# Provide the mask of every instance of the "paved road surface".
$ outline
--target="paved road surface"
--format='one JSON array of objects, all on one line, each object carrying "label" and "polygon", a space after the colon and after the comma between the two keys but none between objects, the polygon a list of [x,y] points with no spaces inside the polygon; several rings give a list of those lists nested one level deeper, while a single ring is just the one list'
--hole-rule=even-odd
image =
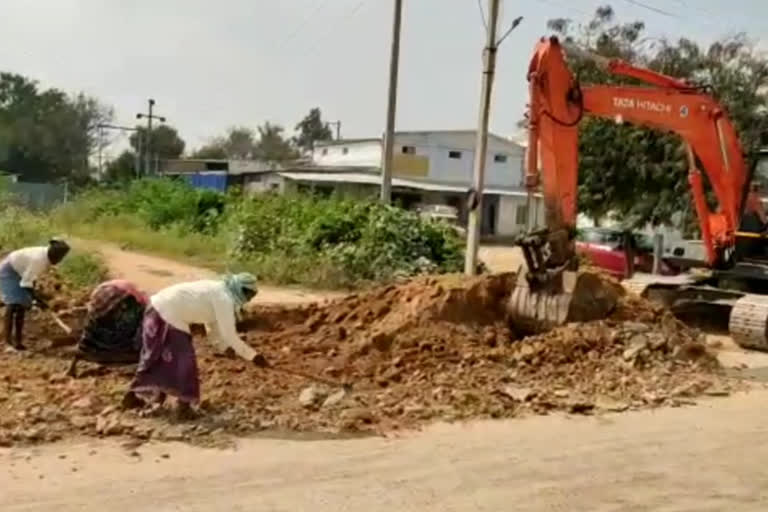
[{"label": "paved road surface", "polygon": [[756,391],[749,394],[710,400],[695,407],[641,412],[592,418],[555,416],[438,427],[400,439],[373,438],[341,441],[292,441],[268,439],[243,440],[235,450],[209,450],[179,445],[153,445],[140,448],[138,458],[112,443],[45,447],[35,450],[0,451],[0,509],[4,512],[39,511],[207,511],[364,511],[368,512],[429,511],[656,511],[768,511],[768,406],[768,391]]}]

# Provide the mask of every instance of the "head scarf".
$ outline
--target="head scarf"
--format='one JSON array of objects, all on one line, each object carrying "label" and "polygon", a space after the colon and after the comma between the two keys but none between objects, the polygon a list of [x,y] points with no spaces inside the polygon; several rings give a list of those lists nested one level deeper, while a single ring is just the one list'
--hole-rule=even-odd
[{"label": "head scarf", "polygon": [[236,309],[241,309],[247,301],[244,291],[245,289],[252,290],[255,294],[257,291],[257,278],[252,274],[246,272],[244,273],[232,274],[226,275],[223,279],[227,291],[235,303]]},{"label": "head scarf", "polygon": [[112,286],[120,290],[125,293],[134,297],[140,304],[144,305],[148,304],[148,297],[142,292],[132,283],[129,281],[121,279],[115,279],[102,284],[108,286]]}]

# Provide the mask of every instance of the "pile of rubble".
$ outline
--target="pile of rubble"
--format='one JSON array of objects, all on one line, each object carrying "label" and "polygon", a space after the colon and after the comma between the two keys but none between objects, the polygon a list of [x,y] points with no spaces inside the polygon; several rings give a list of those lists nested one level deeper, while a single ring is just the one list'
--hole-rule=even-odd
[{"label": "pile of rubble", "polygon": [[[276,368],[319,376],[340,385],[321,385],[283,371],[258,369],[247,362],[215,355],[203,339],[197,340],[203,392],[202,418],[190,424],[173,424],[166,409],[149,413],[121,412],[116,407],[132,376],[131,368],[91,368],[79,379],[63,378],[73,346],[51,341],[56,328],[38,314],[33,321],[34,341],[28,354],[0,353],[0,444],[47,441],[73,435],[126,435],[140,439],[186,439],[201,442],[219,441],[228,434],[338,435],[348,433],[379,433],[418,426],[431,421],[453,421],[474,418],[500,418],[559,410],[576,413],[685,404],[698,394],[727,394],[729,385],[698,335],[662,310],[636,298],[626,297],[612,317],[603,321],[564,326],[547,333],[521,339],[507,323],[504,311],[514,275],[493,275],[468,279],[458,276],[420,278],[320,304],[287,308],[263,306],[254,308],[240,326],[246,341],[264,353]],[[82,318],[82,297],[60,304],[75,324]]]}]

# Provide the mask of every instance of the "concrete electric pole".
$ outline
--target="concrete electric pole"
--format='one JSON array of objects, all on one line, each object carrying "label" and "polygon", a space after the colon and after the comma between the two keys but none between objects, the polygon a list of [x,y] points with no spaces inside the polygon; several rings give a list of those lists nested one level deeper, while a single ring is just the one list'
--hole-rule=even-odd
[{"label": "concrete electric pole", "polygon": [[165,122],[167,118],[153,114],[153,110],[155,103],[155,99],[148,99],[148,114],[138,113],[135,118],[139,119],[146,118],[147,120],[146,140],[144,144],[145,158],[145,175],[150,174],[152,158],[151,155],[151,144],[152,122],[154,118],[161,122]]},{"label": "concrete electric pole", "polygon": [[474,158],[473,183],[468,199],[469,213],[467,231],[467,245],[465,253],[465,274],[474,275],[477,271],[477,257],[481,232],[483,207],[482,209],[485,170],[487,151],[488,130],[493,81],[495,72],[496,55],[498,47],[511,31],[522,21],[521,17],[516,18],[509,29],[497,41],[497,29],[500,4],[500,0],[488,0],[488,7],[489,16],[486,28],[487,37],[483,58],[483,65],[482,84]]},{"label": "concrete electric pole", "polygon": [[390,61],[386,131],[384,135],[383,145],[380,199],[387,204],[391,202],[391,189],[393,154],[398,76],[400,37],[402,10],[402,0],[394,0],[394,10]]},{"label": "concrete electric pole", "polygon": [[335,125],[335,136],[336,140],[340,140],[340,134],[341,126],[342,122],[339,120],[337,121],[329,122],[325,123],[329,126],[333,125],[334,127]]}]

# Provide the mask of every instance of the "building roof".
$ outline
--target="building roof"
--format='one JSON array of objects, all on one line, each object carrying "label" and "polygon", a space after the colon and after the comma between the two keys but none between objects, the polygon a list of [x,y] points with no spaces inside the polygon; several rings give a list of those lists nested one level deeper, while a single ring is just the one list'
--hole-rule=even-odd
[{"label": "building roof", "polygon": [[[476,129],[456,129],[454,130],[425,130],[403,131],[396,131],[394,136],[424,135],[433,134],[454,134],[475,135]],[[370,142],[381,142],[382,137],[374,138],[357,138],[320,141],[315,141],[315,147],[321,147],[359,143]],[[491,133],[489,133],[489,137],[506,143],[510,143],[520,145],[518,141]]]},{"label": "building roof", "polygon": [[[359,172],[277,172],[280,177],[296,181],[306,181],[322,183],[350,183],[379,185],[382,177],[378,174]],[[392,186],[439,192],[447,192],[468,193],[469,185],[449,184],[423,180],[392,177]],[[517,188],[492,186],[484,189],[485,194],[525,197],[528,192],[522,188]]]},{"label": "building roof", "polygon": [[338,139],[322,141],[315,141],[314,143],[315,147],[322,147],[340,145],[359,143],[370,142],[380,142],[382,138],[352,138],[348,139]]}]

